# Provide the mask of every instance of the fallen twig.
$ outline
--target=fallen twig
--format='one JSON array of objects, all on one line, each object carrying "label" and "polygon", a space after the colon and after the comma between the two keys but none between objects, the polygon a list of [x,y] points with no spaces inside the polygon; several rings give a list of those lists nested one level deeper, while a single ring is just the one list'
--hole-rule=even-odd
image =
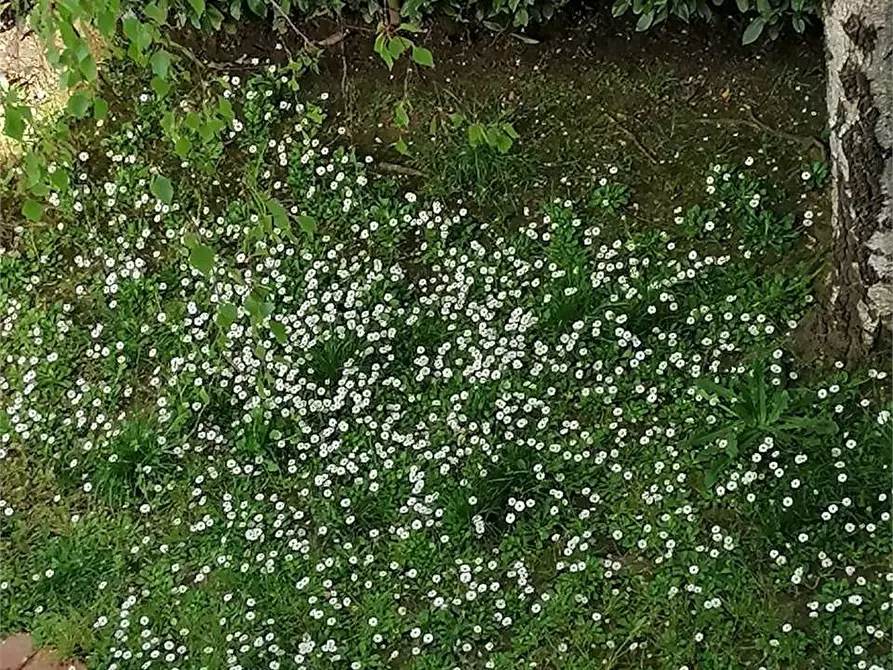
[{"label": "fallen twig", "polygon": [[322,47],[328,47],[336,45],[343,41],[345,39],[346,35],[344,31],[339,31],[322,39],[317,41],[315,45]]},{"label": "fallen twig", "polygon": [[771,127],[757,118],[753,111],[748,107],[747,112],[747,118],[720,117],[714,118],[700,118],[695,120],[701,123],[714,123],[722,125],[742,125],[784,139],[817,149],[821,153],[822,161],[826,159],[827,153],[824,143],[816,137],[791,133]]},{"label": "fallen twig", "polygon": [[268,0],[269,3],[278,11],[281,16],[291,28],[303,41],[305,46],[313,44],[313,43],[295,24],[279,4],[279,3],[274,0]]},{"label": "fallen twig", "polygon": [[618,129],[631,140],[636,147],[654,164],[658,164],[659,161],[653,152],[644,145],[637,135],[624,126],[619,120],[610,113],[604,110],[604,115],[615,124]]}]

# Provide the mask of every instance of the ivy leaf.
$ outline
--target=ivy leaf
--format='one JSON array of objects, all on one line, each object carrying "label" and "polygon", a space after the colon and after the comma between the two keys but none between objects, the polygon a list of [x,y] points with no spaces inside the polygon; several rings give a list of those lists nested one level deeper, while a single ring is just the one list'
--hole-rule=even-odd
[{"label": "ivy leaf", "polygon": [[90,99],[86,92],[78,92],[71,96],[68,101],[67,106],[68,111],[77,118],[83,118],[86,114],[90,107]]},{"label": "ivy leaf", "polygon": [[433,56],[431,51],[423,47],[419,47],[413,46],[412,51],[412,60],[416,63],[423,66],[430,67],[434,66]]},{"label": "ivy leaf", "polygon": [[317,228],[317,224],[315,219],[311,216],[305,215],[299,215],[298,218],[301,230],[308,235],[311,235],[316,232]]},{"label": "ivy leaf", "polygon": [[286,331],[284,325],[278,321],[271,320],[269,326],[272,333],[281,344],[286,344],[288,340]]},{"label": "ivy leaf", "polygon": [[191,6],[195,13],[199,17],[203,15],[205,11],[205,0],[188,0],[189,5]]},{"label": "ivy leaf", "polygon": [[28,199],[24,203],[21,210],[23,215],[29,220],[34,221],[38,221],[41,217],[43,213],[43,209],[39,202],[32,199]]},{"label": "ivy leaf", "polygon": [[160,49],[154,53],[150,59],[150,63],[153,73],[160,78],[165,79],[168,73],[170,64],[170,55],[166,50]]},{"label": "ivy leaf", "polygon": [[758,39],[762,32],[765,26],[765,22],[763,18],[757,17],[746,28],[742,36],[742,44],[746,45],[751,43]]},{"label": "ivy leaf", "polygon": [[191,248],[189,256],[189,261],[192,266],[206,276],[210,276],[213,269],[215,257],[215,250],[208,246],[203,244],[197,244]]},{"label": "ivy leaf", "polygon": [[223,303],[219,305],[216,317],[217,324],[222,330],[227,331],[232,324],[236,321],[238,314],[236,306],[231,303]]},{"label": "ivy leaf", "polygon": [[150,191],[154,196],[165,204],[170,205],[172,201],[173,193],[171,182],[165,177],[161,175],[156,175],[153,179],[150,185]]}]

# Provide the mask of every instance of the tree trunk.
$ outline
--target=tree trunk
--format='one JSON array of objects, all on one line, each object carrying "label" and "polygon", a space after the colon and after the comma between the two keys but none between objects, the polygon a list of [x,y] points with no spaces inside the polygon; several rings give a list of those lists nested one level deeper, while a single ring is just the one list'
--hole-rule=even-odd
[{"label": "tree trunk", "polygon": [[813,333],[824,355],[853,364],[873,348],[881,329],[889,329],[893,323],[893,166],[893,0],[827,0],[824,19],[827,57],[827,97],[830,131],[831,164],[833,180],[832,201],[832,268],[829,294],[819,331]]}]

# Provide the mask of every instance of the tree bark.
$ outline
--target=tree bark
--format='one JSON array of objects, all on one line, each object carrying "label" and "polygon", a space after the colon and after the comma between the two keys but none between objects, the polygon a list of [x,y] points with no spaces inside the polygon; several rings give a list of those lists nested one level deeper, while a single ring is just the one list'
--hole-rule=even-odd
[{"label": "tree bark", "polygon": [[832,265],[829,296],[821,318],[812,324],[819,348],[826,356],[849,363],[862,359],[870,352],[883,328],[889,330],[893,322],[893,165],[893,0],[826,0],[824,19],[827,63],[827,99],[829,119],[832,179]]}]

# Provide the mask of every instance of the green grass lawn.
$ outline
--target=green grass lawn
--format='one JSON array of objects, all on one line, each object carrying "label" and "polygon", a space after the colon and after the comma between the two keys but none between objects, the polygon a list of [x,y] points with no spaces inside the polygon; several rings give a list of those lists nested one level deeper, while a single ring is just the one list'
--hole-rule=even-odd
[{"label": "green grass lawn", "polygon": [[[893,661],[890,651],[890,379],[881,360],[853,370],[808,365],[791,352],[790,333],[809,308],[822,257],[806,240],[828,218],[820,181],[795,154],[780,172],[775,158],[733,128],[640,139],[632,119],[615,117],[588,153],[557,143],[574,118],[513,107],[504,113],[464,97],[442,110],[413,88],[411,120],[380,145],[405,138],[408,156],[385,155],[424,174],[408,178],[385,173],[372,158],[372,105],[345,115],[342,97],[296,68],[269,66],[179,83],[163,100],[113,65],[106,79],[124,93],[104,121],[82,121],[45,175],[51,190],[28,222],[5,197],[0,275],[0,630],[25,631],[102,669],[412,668],[417,670],[662,668],[673,670],[885,668]],[[512,123],[518,134],[508,149],[468,143],[468,125]],[[624,84],[658,99],[677,86],[674,76],[645,69]],[[518,95],[559,96],[532,78]],[[662,158],[683,151],[686,171],[663,166]],[[390,115],[395,102],[386,91],[376,103]]]}]

